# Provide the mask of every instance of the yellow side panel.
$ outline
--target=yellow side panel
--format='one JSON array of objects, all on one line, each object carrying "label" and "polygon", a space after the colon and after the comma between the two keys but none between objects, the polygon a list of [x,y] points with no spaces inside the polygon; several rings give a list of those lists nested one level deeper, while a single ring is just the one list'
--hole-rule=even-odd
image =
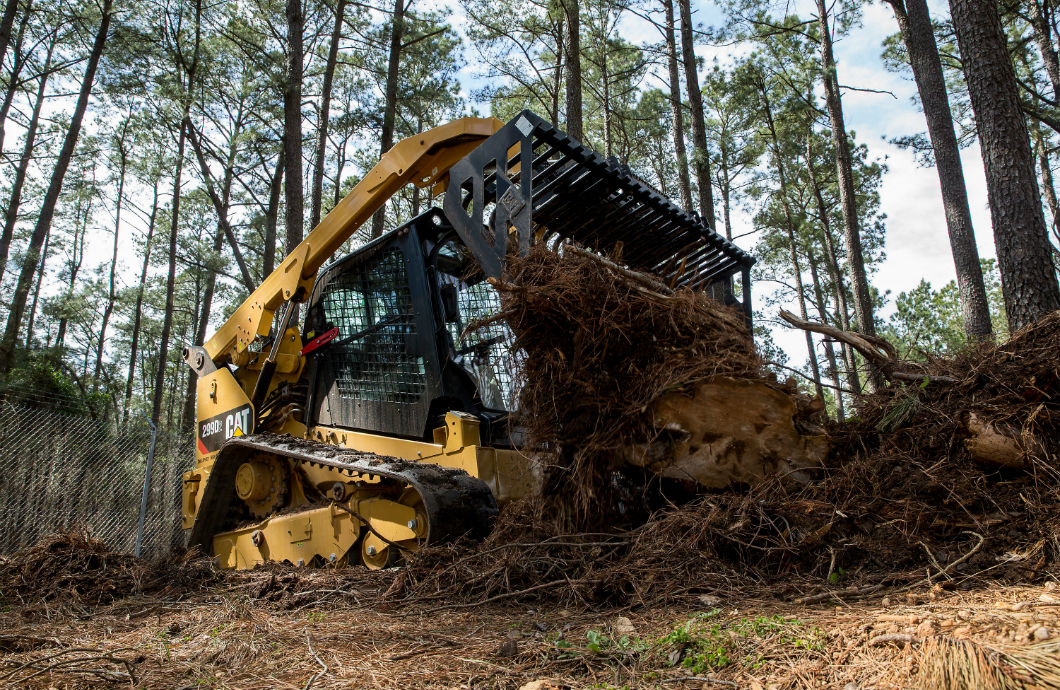
[{"label": "yellow side panel", "polygon": [[534,458],[519,451],[480,446],[479,421],[471,415],[460,412],[449,412],[446,416],[446,426],[435,430],[435,444],[317,425],[307,430],[307,438],[332,445],[417,462],[425,462],[463,470],[487,484],[497,501],[502,504],[540,491],[541,472]]},{"label": "yellow side panel", "polygon": [[228,368],[221,368],[198,379],[196,390],[196,455],[197,465],[213,460],[224,441],[234,436],[252,434],[254,423],[254,413],[249,398]]}]

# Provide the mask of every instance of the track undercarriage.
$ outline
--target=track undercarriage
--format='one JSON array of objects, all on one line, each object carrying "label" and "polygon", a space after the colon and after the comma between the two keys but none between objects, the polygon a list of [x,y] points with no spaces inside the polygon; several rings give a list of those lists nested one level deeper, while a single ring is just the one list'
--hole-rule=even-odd
[{"label": "track undercarriage", "polygon": [[221,567],[246,568],[269,561],[286,561],[296,565],[332,563],[362,563],[372,570],[398,563],[403,552],[414,551],[426,543],[439,543],[465,536],[482,539],[489,531],[498,506],[488,485],[461,470],[344,449],[286,435],[260,434],[229,439],[213,464],[188,542],[217,555]]}]

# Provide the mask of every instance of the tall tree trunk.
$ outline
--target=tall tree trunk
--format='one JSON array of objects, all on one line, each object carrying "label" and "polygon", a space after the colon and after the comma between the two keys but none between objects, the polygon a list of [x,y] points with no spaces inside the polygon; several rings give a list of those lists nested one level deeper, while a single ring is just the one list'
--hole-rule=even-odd
[{"label": "tall tree trunk", "polygon": [[[392,18],[387,76],[385,86],[385,98],[383,120],[380,144],[380,157],[393,147],[396,116],[398,79],[404,27],[405,0],[395,0]],[[371,234],[373,238],[381,236],[384,231],[386,203],[373,215]]]},{"label": "tall tree trunk", "polygon": [[287,81],[284,96],[284,139],[286,151],[285,176],[286,254],[290,254],[303,239],[304,209],[304,198],[302,172],[302,115],[301,111],[303,68],[303,21],[301,0],[286,0],[286,10],[288,41]]},{"label": "tall tree trunk", "polygon": [[180,203],[180,190],[186,141],[186,131],[190,124],[190,117],[184,116],[179,126],[176,166],[174,174],[173,197],[171,204],[170,225],[168,248],[168,268],[166,284],[166,298],[155,375],[151,417],[155,424],[159,424],[163,401],[165,395],[167,360],[173,321],[174,299],[176,272],[176,259],[178,239]]},{"label": "tall tree trunk", "polygon": [[566,67],[565,82],[565,125],[567,134],[579,141],[583,140],[582,76],[581,67],[580,34],[580,0],[562,0],[567,28],[567,39],[564,50]]},{"label": "tall tree trunk", "polygon": [[[65,295],[67,300],[71,299],[74,293],[78,275],[84,259],[84,247],[88,224],[91,217],[92,198],[90,195],[87,199],[79,198],[75,213],[74,230],[70,268],[67,287]],[[64,347],[68,319],[64,309],[64,315],[60,318],[55,347],[60,348]],[[86,352],[91,348],[86,347]]]},{"label": "tall tree trunk", "polygon": [[103,0],[101,20],[88,61],[73,114],[54,168],[18,279],[2,343],[0,343],[0,372],[8,372],[11,367],[18,334],[21,327],[30,286],[38,268],[41,248],[49,231],[66,172],[74,153],[94,83],[95,73],[108,36],[113,0]]},{"label": "tall tree trunk", "polygon": [[[421,189],[418,185],[413,185],[411,190],[412,194],[412,218],[419,217],[421,204]],[[421,114],[417,116],[416,131],[418,132],[422,132],[424,126]]]},{"label": "tall tree trunk", "polygon": [[[241,278],[248,293],[253,292],[256,286],[256,282],[251,274],[243,256],[236,237],[228,220],[228,203],[218,196],[212,175],[207,164],[199,138],[194,126],[189,123],[187,130],[187,134],[192,144],[208,194],[215,209],[222,232],[227,239],[240,271]],[[225,169],[225,186],[230,189],[223,194],[230,193],[232,169],[235,156],[235,138],[230,141],[229,154]]]},{"label": "tall tree trunk", "polygon": [[[205,285],[200,287],[196,294],[201,294],[201,301],[196,310],[197,314],[195,333],[192,342],[196,344],[201,344],[205,341],[216,284],[216,272],[208,269],[205,278]],[[181,429],[184,433],[194,431],[194,421],[196,417],[196,391],[198,377],[190,375],[187,379],[183,410],[181,416]],[[213,242],[213,251],[219,255],[222,250],[225,231],[219,221]]]},{"label": "tall tree trunk", "polygon": [[114,238],[112,256],[110,267],[108,298],[101,320],[94,372],[94,377],[98,380],[102,367],[102,361],[105,348],[106,333],[109,320],[113,311],[116,295],[116,270],[119,247],[119,237],[125,178],[128,160],[128,152],[126,148],[126,139],[128,131],[129,122],[127,118],[123,125],[121,137],[118,143],[119,149],[119,171],[115,215]]},{"label": "tall tree trunk", "polygon": [[607,44],[607,38],[605,34],[601,39],[602,62],[600,66],[601,70],[603,103],[602,103],[604,131],[604,141],[605,157],[610,158],[613,154],[613,132],[610,86],[610,80]]},{"label": "tall tree trunk", "polygon": [[32,342],[35,319],[40,293],[41,287],[46,275],[46,261],[48,256],[50,244],[50,233],[45,237],[45,242],[42,249],[40,266],[34,289],[33,297],[28,314],[27,322],[25,346],[28,351],[32,348]]},{"label": "tall tree trunk", "polygon": [[179,230],[182,173],[184,162],[187,132],[191,125],[190,114],[196,80],[200,47],[202,0],[196,0],[195,7],[194,47],[190,64],[181,64],[186,81],[182,107],[183,111],[179,127],[172,195],[168,249],[168,267],[166,287],[166,299],[155,374],[151,418],[157,426],[160,422],[162,406],[166,393],[166,378],[170,339],[172,330],[176,273],[176,259]]},{"label": "tall tree trunk", "polygon": [[970,343],[990,339],[992,332],[988,303],[972,223],[959,149],[954,130],[945,81],[926,0],[903,0],[890,0],[907,49],[928,127],[940,186],[951,249],[955,265],[965,333]]},{"label": "tall tree trunk", "polygon": [[[834,394],[836,405],[837,420],[842,421],[845,417],[845,410],[843,396],[840,389],[842,385],[839,376],[839,370],[832,338],[823,338],[828,368],[828,375],[835,387]],[[822,323],[828,323],[829,319],[826,304],[826,299],[821,285],[815,253],[811,242],[807,242],[807,258],[810,269],[813,289],[817,306],[818,315]]]},{"label": "tall tree trunk", "polygon": [[[827,255],[826,264],[833,282],[839,322],[842,329],[847,331],[851,330],[850,321],[850,313],[845,282],[840,271],[836,246],[830,227],[824,226],[823,233]],[[862,389],[856,354],[852,347],[847,343],[842,343],[842,349],[843,357],[847,367],[847,373],[848,385],[855,394],[861,394]]]},{"label": "tall tree trunk", "polygon": [[[184,323],[183,334],[176,340],[186,342],[197,342],[186,337],[189,325],[192,332],[197,332],[199,324],[203,322],[202,306],[204,302],[203,275],[211,272],[205,269],[205,265],[200,265],[195,272],[193,293],[194,297],[190,310],[188,322]],[[194,425],[187,429],[188,411],[195,412],[195,395],[197,376],[189,376],[184,379],[186,393],[183,398],[184,403],[181,407],[181,411],[178,417],[177,429],[183,434],[187,430],[194,429]],[[215,232],[214,245],[220,246],[223,239],[223,231],[219,227]],[[175,396],[173,405],[178,404]],[[201,239],[201,235],[196,239]],[[220,235],[220,240],[216,239]],[[210,296],[212,301],[212,291]]]},{"label": "tall tree trunk", "polygon": [[[162,381],[163,387],[167,389],[164,394],[166,405],[166,414],[167,414],[165,427],[168,429],[174,429],[174,410],[177,409],[176,400],[176,393],[181,375],[182,370],[186,370],[191,374],[189,367],[176,367],[169,378],[168,385],[165,380]],[[164,362],[159,362],[159,366],[163,366],[163,371],[165,371]],[[186,332],[186,323],[184,331]]]},{"label": "tall tree trunk", "polygon": [[560,94],[563,83],[563,78],[564,62],[563,58],[565,50],[564,31],[566,20],[565,16],[558,21],[556,41],[556,50],[554,67],[553,84],[550,118],[550,122],[555,123],[559,122],[559,112]]},{"label": "tall tree trunk", "polygon": [[[805,294],[795,236],[795,219],[789,202],[787,178],[769,96],[763,82],[759,87],[762,104],[774,157],[774,163],[779,178],[781,202],[784,211],[788,241],[789,255],[795,280],[795,289],[801,317],[804,321],[808,320]],[[818,361],[811,333],[808,330],[804,331],[812,377],[817,395],[824,398]]]},{"label": "tall tree trunk", "polygon": [[144,257],[133,314],[130,353],[123,409],[123,425],[127,422],[129,405],[131,398],[138,354],[142,316],[142,308],[148,272],[150,264],[151,246],[153,238],[159,204],[159,180],[156,179],[153,186],[153,198],[144,247]]},{"label": "tall tree trunk", "polygon": [[262,279],[268,277],[274,270],[275,264],[276,244],[278,220],[279,203],[285,166],[285,150],[282,146],[277,158],[275,170],[271,178],[269,199],[265,217],[265,236],[263,258]]},{"label": "tall tree trunk", "polygon": [[659,163],[660,158],[652,162],[652,167],[655,174],[657,188],[663,195],[668,197],[669,195],[667,187],[667,182],[663,171]]},{"label": "tall tree trunk", "polygon": [[23,55],[22,47],[32,7],[32,0],[28,0],[21,19],[18,32],[15,40],[14,53],[12,61],[12,71],[7,86],[3,102],[0,106],[0,152],[2,152],[5,133],[6,121],[15,96],[19,91],[20,84],[19,77],[28,57]]},{"label": "tall tree trunk", "polygon": [[1050,17],[1046,13],[1046,5],[1040,0],[1030,0],[1031,24],[1038,47],[1052,87],[1054,100],[1060,99],[1060,59],[1056,48],[1053,42],[1053,32],[1049,22]]},{"label": "tall tree trunk", "polygon": [[[839,266],[838,257],[828,215],[828,209],[824,200],[821,186],[817,178],[812,147],[812,139],[808,137],[805,157],[820,221],[826,254],[825,264],[834,288],[839,325],[844,330],[850,330],[849,317],[849,310],[846,298],[846,289]],[[848,386],[853,393],[861,394],[860,378],[858,374],[855,354],[849,344],[842,343],[841,349],[847,370]]]},{"label": "tall tree trunk", "polygon": [[707,149],[706,127],[702,95],[700,88],[694,50],[693,29],[690,4],[690,0],[677,0],[679,6],[681,38],[683,62],[689,101],[693,140],[693,159],[697,181],[700,213],[708,225],[714,229],[716,223],[709,155]]},{"label": "tall tree trunk", "polygon": [[342,176],[347,160],[347,150],[352,134],[351,130],[347,128],[344,132],[342,141],[337,152],[337,158],[334,191],[333,202],[333,207],[340,203],[342,196]]},{"label": "tall tree trunk", "polygon": [[673,122],[673,137],[678,175],[681,204],[686,211],[693,211],[688,164],[684,138],[683,108],[682,103],[676,44],[674,32],[673,0],[663,0],[665,15],[664,29],[670,87],[669,93]]},{"label": "tall tree trunk", "polygon": [[22,192],[32,157],[42,108],[45,98],[46,87],[54,44],[49,45],[44,69],[38,87],[30,120],[27,126],[22,154],[17,166],[4,219],[4,226],[0,236],[0,280],[5,273],[11,245],[18,218]]},{"label": "tall tree trunk", "polygon": [[335,12],[335,22],[332,33],[328,56],[323,77],[316,146],[314,154],[314,172],[312,181],[310,226],[314,227],[319,224],[321,218],[323,185],[330,112],[330,105],[334,73],[336,68],[339,45],[342,37],[342,30],[346,5],[346,0],[337,0]]},{"label": "tall tree trunk", "polygon": [[1051,232],[1055,241],[1060,245],[1060,203],[1057,196],[1050,162],[1047,150],[1047,141],[1038,122],[1033,120],[1028,120],[1033,138],[1035,153],[1038,163],[1042,189],[1052,219]]},{"label": "tall tree trunk", "polygon": [[7,0],[3,14],[0,18],[0,64],[2,64],[7,52],[11,39],[12,29],[20,0]]},{"label": "tall tree trunk", "polygon": [[1018,86],[995,2],[991,0],[950,0],[950,6],[984,162],[995,242],[1007,315],[1011,330],[1015,331],[1060,308],[1060,291],[1052,261],[1027,129],[1020,106]]},{"label": "tall tree trunk", "polygon": [[724,129],[719,144],[720,155],[718,180],[720,190],[722,195],[723,213],[723,223],[726,239],[732,241],[731,208],[731,193],[732,195],[731,182],[732,178],[729,164],[730,154],[726,142]]},{"label": "tall tree trunk", "polygon": [[[830,119],[836,159],[841,204],[844,222],[844,236],[847,248],[849,268],[859,331],[873,336],[876,332],[872,300],[863,257],[852,167],[852,157],[846,131],[828,21],[828,12],[825,0],[816,0],[820,33],[820,47],[826,107]],[[878,373],[870,369],[870,381],[875,386],[881,385],[882,381]]]},{"label": "tall tree trunk", "polygon": [[[223,246],[223,240],[227,235],[231,241],[232,232],[228,219],[231,201],[231,194],[234,177],[234,165],[238,151],[236,136],[230,142],[219,201],[217,229],[213,241],[213,251],[219,255]],[[196,330],[192,342],[198,345],[205,343],[216,286],[217,272],[208,269],[205,278],[205,285],[201,290],[202,297],[201,304],[197,310],[198,314]],[[183,431],[189,432],[193,430],[193,423],[196,418],[195,412],[197,377],[189,376],[187,383],[184,410],[181,418]],[[248,290],[253,291],[254,287],[249,285]]]}]

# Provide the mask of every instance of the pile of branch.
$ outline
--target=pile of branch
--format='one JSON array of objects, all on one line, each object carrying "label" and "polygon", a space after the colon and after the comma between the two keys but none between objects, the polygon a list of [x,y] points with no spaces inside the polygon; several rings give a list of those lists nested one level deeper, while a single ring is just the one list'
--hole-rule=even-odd
[{"label": "pile of branch", "polygon": [[511,504],[502,510],[496,530],[484,544],[430,548],[415,557],[392,589],[391,596],[465,602],[548,598],[570,604],[649,603],[687,593],[765,585],[783,597],[795,586],[827,588],[834,581],[848,596],[890,586],[966,587],[982,579],[1032,581],[1056,570],[1060,556],[1060,312],[1018,332],[1005,343],[983,345],[949,359],[931,359],[919,364],[899,361],[889,344],[855,334],[825,333],[854,344],[891,384],[859,400],[856,418],[827,427],[832,451],[803,484],[774,477],[659,507],[642,523],[579,524],[595,528],[563,531],[554,519],[565,501],[580,500],[583,512],[600,511],[614,482],[608,462],[619,444],[654,430],[642,411],[669,387],[714,374],[761,376],[760,361],[725,312],[661,285],[626,276],[597,258],[569,264],[573,251],[555,269],[543,259],[516,262],[511,279],[501,284],[504,312],[526,353],[522,402],[535,438],[562,452],[543,501]]},{"label": "pile of branch", "polygon": [[760,382],[797,401],[788,414],[810,418],[818,412],[808,397],[799,395],[793,384],[778,384],[757,353],[742,314],[690,289],[670,286],[651,276],[630,270],[613,261],[568,245],[559,254],[537,245],[525,257],[509,257],[506,279],[490,281],[500,293],[501,311],[486,323],[503,319],[513,330],[518,357],[518,423],[524,428],[532,448],[547,450],[550,460],[543,491],[560,532],[590,529],[613,522],[618,504],[624,500],[622,483],[613,475],[624,467],[631,448],[644,448],[663,433],[653,413],[653,404],[678,391],[692,395],[697,383],[724,378]]},{"label": "pile of branch", "polygon": [[921,363],[898,361],[894,349],[880,339],[833,329],[782,315],[789,323],[850,343],[893,384],[859,400],[857,421],[833,429],[833,435],[875,448],[876,452],[911,454],[959,463],[969,459],[988,466],[1028,470],[1049,483],[1060,481],[1060,466],[1055,451],[1060,445],[1060,312],[1056,312],[1014,334],[1008,341],[1000,344],[986,343],[949,358],[930,358]]},{"label": "pile of branch", "polygon": [[195,551],[174,551],[157,560],[141,559],[128,554],[114,552],[104,543],[93,538],[84,526],[75,526],[50,535],[35,545],[22,550],[0,563],[0,599],[23,602],[52,601],[90,605],[105,604],[132,594],[155,592],[169,593],[197,589],[217,581],[220,575],[213,565],[213,559],[203,557]]}]

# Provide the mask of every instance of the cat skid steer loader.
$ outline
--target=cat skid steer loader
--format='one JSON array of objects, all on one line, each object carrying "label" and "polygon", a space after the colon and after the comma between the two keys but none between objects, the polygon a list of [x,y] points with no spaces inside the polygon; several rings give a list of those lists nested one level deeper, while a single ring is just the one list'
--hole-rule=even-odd
[{"label": "cat skid steer loader", "polygon": [[[196,467],[183,476],[183,524],[191,544],[215,555],[223,568],[247,568],[272,560],[295,564],[362,563],[372,570],[393,564],[401,552],[464,536],[485,537],[500,504],[535,491],[534,462],[519,450],[519,432],[508,420],[513,408],[511,334],[502,322],[465,332],[467,324],[497,312],[500,300],[486,278],[503,276],[506,257],[542,242],[553,248],[568,242],[602,253],[621,247],[622,261],[630,266],[703,291],[742,276],[743,309],[750,319],[749,269],[753,259],[617,165],[590,150],[526,110],[506,124],[492,118],[463,118],[399,142],[282,262],[205,344],[184,348],[184,359],[198,377]],[[408,183],[431,188],[442,203],[321,270],[340,246],[392,196]],[[305,325],[296,324],[300,306]]]}]

